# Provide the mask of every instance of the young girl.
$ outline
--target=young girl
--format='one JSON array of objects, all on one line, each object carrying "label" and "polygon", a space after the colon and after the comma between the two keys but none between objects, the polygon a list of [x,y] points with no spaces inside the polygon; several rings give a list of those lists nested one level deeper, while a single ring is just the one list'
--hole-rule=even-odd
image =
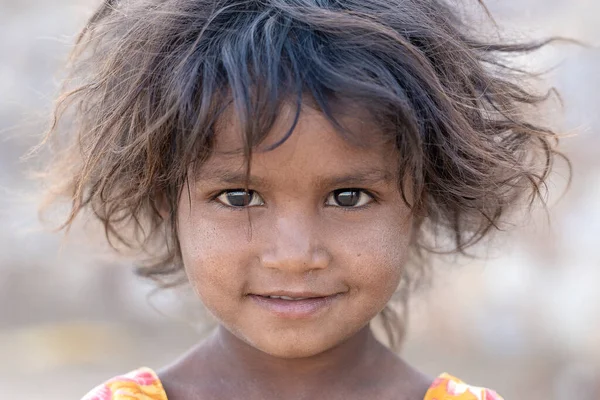
[{"label": "young girl", "polygon": [[[105,0],[81,33],[73,60],[73,74],[57,107],[57,117],[48,137],[57,154],[45,177],[56,201],[64,195],[73,202],[64,227],[68,229],[80,214],[87,212],[102,223],[112,246],[140,250],[146,257],[138,272],[167,286],[184,276],[219,324],[213,334],[176,362],[156,373],[144,367],[94,388],[84,399],[190,400],[219,399],[325,399],[482,400],[501,399],[494,391],[467,385],[449,374],[428,378],[394,354],[404,332],[398,311],[421,274],[427,252],[463,252],[501,224],[507,212],[537,199],[556,155],[554,133],[528,119],[526,111],[545,99],[526,90],[522,80],[529,75],[506,65],[501,55],[530,52],[543,44],[505,44],[487,41],[459,12],[438,0]],[[373,334],[369,323],[380,315],[390,343],[382,344]],[[400,307],[390,300],[399,295]]]}]

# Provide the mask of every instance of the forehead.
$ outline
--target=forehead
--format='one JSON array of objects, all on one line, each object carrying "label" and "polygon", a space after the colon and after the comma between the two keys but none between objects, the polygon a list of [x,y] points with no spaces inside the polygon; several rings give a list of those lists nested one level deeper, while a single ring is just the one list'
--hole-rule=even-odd
[{"label": "forehead", "polygon": [[[312,144],[316,154],[322,154],[328,148],[335,147],[337,153],[344,153],[348,156],[355,155],[360,157],[381,158],[387,158],[397,155],[393,140],[383,130],[376,122],[374,117],[363,108],[355,104],[338,105],[335,110],[335,120],[331,121],[325,114],[315,108],[312,103],[303,104],[297,117],[297,107],[288,103],[284,103],[273,124],[270,128],[252,148],[253,157],[278,150],[288,141],[297,145],[285,147],[297,147],[299,140],[304,146]],[[253,141],[243,127],[233,107],[229,107],[223,114],[216,126],[216,134],[211,158],[228,158],[243,157],[246,152],[246,146]],[[332,145],[325,148],[314,146],[315,142],[326,142]]]},{"label": "forehead", "polygon": [[[222,121],[216,136],[215,146],[209,158],[195,170],[195,183],[210,182],[223,184],[240,185],[248,184],[261,187],[284,187],[292,190],[313,188],[318,189],[324,186],[360,186],[386,182],[390,184],[398,181],[398,169],[399,157],[395,149],[369,118],[361,118],[361,114],[347,115],[339,120],[345,129],[352,130],[346,133],[354,136],[354,140],[349,140],[321,113],[311,108],[304,109],[300,114],[293,132],[280,144],[273,148],[271,146],[281,141],[289,130],[294,120],[294,111],[290,106],[282,111],[277,121],[261,143],[253,149],[249,166],[243,149],[247,139],[235,118]],[[361,140],[360,145],[353,144],[355,140]]]}]

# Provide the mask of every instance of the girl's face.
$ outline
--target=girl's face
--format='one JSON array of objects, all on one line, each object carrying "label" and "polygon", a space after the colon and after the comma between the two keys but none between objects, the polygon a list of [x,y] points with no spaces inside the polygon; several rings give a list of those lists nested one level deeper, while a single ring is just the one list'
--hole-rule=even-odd
[{"label": "girl's face", "polygon": [[[241,152],[243,140],[233,122],[219,132],[214,152],[198,174],[181,196],[178,217],[179,240],[185,268],[193,287],[208,310],[235,336],[256,348],[274,356],[288,358],[312,356],[338,345],[365,327],[384,307],[398,286],[407,256],[412,226],[411,213],[402,200],[398,188],[397,153],[382,141],[365,148],[355,147],[344,140],[321,114],[312,110],[305,110],[294,132],[283,144],[271,151],[255,151],[252,158],[249,191],[245,191],[245,161]],[[366,137],[379,137],[373,127],[356,119],[342,119],[345,126]],[[291,117],[281,119],[263,145],[268,146],[276,142],[289,127]]]}]

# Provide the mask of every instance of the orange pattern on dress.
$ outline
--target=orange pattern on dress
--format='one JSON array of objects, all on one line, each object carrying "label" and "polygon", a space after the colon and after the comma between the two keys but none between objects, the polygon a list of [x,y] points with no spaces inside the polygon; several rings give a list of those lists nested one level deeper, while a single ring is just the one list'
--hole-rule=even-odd
[{"label": "orange pattern on dress", "polygon": [[424,400],[504,400],[497,393],[489,389],[485,388],[468,385],[456,378],[448,374],[444,373],[434,380],[434,381],[427,393]]},{"label": "orange pattern on dress", "polygon": [[[168,400],[162,384],[154,371],[148,368],[141,368],[128,374],[114,378],[95,388],[82,398],[82,400]],[[441,374],[433,383],[425,396],[424,400],[504,400],[495,392],[485,388],[471,386],[448,374]]]},{"label": "orange pattern on dress", "polygon": [[154,371],[148,368],[141,368],[125,375],[114,378],[95,388],[82,398],[82,400],[168,400],[162,384]]}]

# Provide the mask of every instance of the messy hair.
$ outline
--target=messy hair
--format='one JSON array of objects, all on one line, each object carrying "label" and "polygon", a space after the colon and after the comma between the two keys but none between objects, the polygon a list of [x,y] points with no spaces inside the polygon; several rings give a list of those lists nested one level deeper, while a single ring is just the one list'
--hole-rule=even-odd
[{"label": "messy hair", "polygon": [[[47,205],[66,197],[72,203],[63,228],[68,229],[82,212],[88,212],[103,225],[107,240],[115,246],[152,251],[138,271],[141,275],[158,279],[178,275],[183,269],[177,233],[177,207],[192,166],[200,174],[203,162],[210,156],[223,112],[232,106],[243,130],[248,167],[251,155],[272,128],[284,104],[295,106],[296,120],[307,102],[324,115],[347,140],[363,141],[343,126],[340,118],[347,104],[360,107],[380,126],[377,135],[384,135],[398,150],[401,181],[397,184],[416,219],[412,247],[417,254],[439,251],[430,239],[441,235],[452,240],[451,252],[461,253],[499,227],[502,218],[510,210],[544,197],[542,190],[556,156],[556,133],[530,119],[530,113],[548,97],[531,89],[528,82],[532,75],[511,65],[506,58],[535,51],[547,43],[506,43],[477,31],[462,13],[441,0],[104,0],[80,34],[71,59],[69,76],[56,106],[54,119],[46,139],[56,155],[43,178],[50,188]],[[387,308],[383,314],[390,341],[397,344],[402,336],[402,327],[393,321],[393,313]],[[275,147],[293,134],[293,123]]]}]

